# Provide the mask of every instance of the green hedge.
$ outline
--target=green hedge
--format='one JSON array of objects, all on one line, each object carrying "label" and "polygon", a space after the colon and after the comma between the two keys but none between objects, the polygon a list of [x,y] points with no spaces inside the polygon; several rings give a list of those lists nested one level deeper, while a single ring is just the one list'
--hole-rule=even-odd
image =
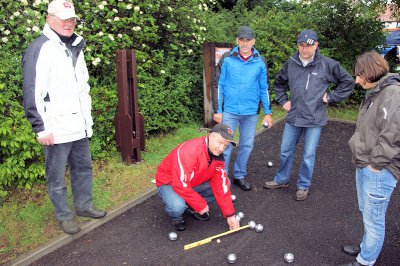
[{"label": "green hedge", "polygon": [[44,171],[42,162],[42,148],[36,140],[29,123],[25,118],[25,114],[21,102],[21,82],[22,78],[21,63],[20,55],[3,50],[0,50],[0,57],[2,61],[2,65],[0,68],[0,198],[5,195],[4,188],[12,186],[24,186],[28,188],[39,178],[44,177]]}]

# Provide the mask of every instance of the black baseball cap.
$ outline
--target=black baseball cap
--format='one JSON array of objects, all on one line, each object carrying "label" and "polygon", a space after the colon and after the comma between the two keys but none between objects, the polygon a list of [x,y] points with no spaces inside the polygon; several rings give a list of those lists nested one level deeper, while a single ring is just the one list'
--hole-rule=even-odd
[{"label": "black baseball cap", "polygon": [[247,26],[243,26],[239,29],[237,38],[239,39],[243,39],[245,38],[249,40],[255,39],[255,35],[253,30],[249,27]]},{"label": "black baseball cap", "polygon": [[214,133],[212,132],[218,133],[226,140],[230,142],[235,147],[237,144],[235,140],[234,141],[233,131],[231,128],[224,124],[216,124],[210,131],[210,133]]}]

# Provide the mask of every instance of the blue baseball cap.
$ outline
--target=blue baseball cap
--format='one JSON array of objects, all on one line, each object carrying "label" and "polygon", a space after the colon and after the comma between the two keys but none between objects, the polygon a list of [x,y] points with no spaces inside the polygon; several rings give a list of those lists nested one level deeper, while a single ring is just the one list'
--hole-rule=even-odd
[{"label": "blue baseball cap", "polygon": [[307,30],[303,30],[298,36],[297,43],[298,44],[302,42],[307,43],[311,45],[318,41],[317,35],[314,31],[310,29],[305,29]]}]

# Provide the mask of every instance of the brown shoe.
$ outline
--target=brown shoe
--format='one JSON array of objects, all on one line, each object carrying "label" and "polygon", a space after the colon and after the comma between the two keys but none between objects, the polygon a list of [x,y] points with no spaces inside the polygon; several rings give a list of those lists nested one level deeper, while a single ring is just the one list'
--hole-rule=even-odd
[{"label": "brown shoe", "polygon": [[298,189],[296,192],[296,201],[303,201],[307,199],[308,194],[309,190],[308,189],[304,190],[302,189]]},{"label": "brown shoe", "polygon": [[288,183],[284,184],[279,184],[274,181],[269,181],[265,182],[265,183],[263,187],[267,189],[271,189],[284,188],[288,188],[289,184]]}]

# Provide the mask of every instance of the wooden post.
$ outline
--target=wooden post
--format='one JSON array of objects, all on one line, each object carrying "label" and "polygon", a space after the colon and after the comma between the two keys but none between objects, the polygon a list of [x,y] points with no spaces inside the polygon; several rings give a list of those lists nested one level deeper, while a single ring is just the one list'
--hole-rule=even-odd
[{"label": "wooden post", "polygon": [[[203,45],[203,87],[204,121],[204,126],[210,128],[215,125],[215,121],[213,119],[214,111],[213,107],[212,92],[213,85],[216,65],[218,64],[219,60],[225,52],[230,51],[234,47],[233,44],[226,43],[206,42]],[[218,80],[214,81],[218,83]],[[219,86],[216,83],[215,86]]]},{"label": "wooden post", "polygon": [[118,112],[115,118],[116,141],[117,149],[121,154],[122,160],[129,164],[141,161],[140,152],[145,149],[144,120],[143,115],[138,111],[137,96],[136,58],[135,52],[132,48],[128,50],[118,50],[116,53],[117,79],[118,107]]}]

